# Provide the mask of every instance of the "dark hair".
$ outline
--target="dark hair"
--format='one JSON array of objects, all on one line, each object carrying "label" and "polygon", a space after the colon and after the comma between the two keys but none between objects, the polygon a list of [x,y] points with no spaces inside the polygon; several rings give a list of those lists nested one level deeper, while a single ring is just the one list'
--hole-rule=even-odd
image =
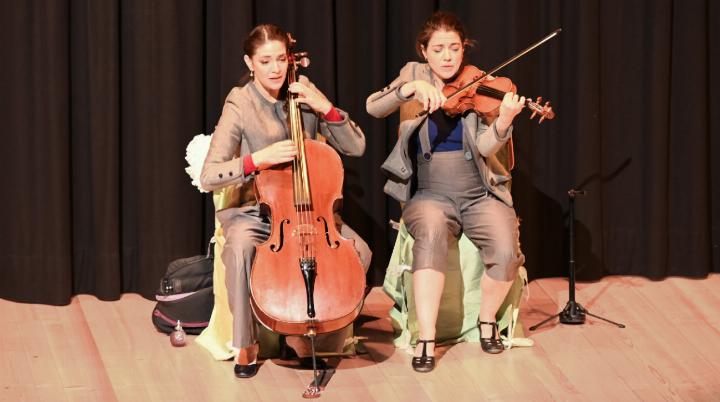
[{"label": "dark hair", "polygon": [[418,55],[423,58],[422,50],[427,47],[428,43],[434,32],[442,30],[452,32],[456,32],[459,36],[462,43],[463,47],[473,47],[476,41],[467,39],[465,29],[459,18],[454,13],[443,11],[437,11],[427,19],[417,37],[416,44],[416,50]]},{"label": "dark hair", "polygon": [[[292,47],[290,36],[287,32],[278,26],[273,24],[260,24],[253,28],[248,35],[243,44],[243,48],[244,52],[248,57],[252,57],[260,46],[267,42],[275,40],[282,42],[285,46],[288,53]],[[240,78],[239,82],[239,86],[243,86],[252,80],[249,71]],[[280,92],[284,92],[284,88]]]},{"label": "dark hair", "polygon": [[276,40],[285,44],[288,53],[292,47],[288,33],[284,30],[276,25],[272,24],[262,24],[255,27],[248,35],[243,44],[244,53],[251,57],[252,57],[260,46],[266,42]]}]

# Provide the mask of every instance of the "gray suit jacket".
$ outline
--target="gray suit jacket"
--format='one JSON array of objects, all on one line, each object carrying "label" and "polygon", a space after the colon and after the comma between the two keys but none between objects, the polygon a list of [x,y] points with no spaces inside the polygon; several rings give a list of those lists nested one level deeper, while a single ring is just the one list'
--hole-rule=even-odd
[{"label": "gray suit jacket", "polygon": [[[488,127],[476,113],[471,112],[462,117],[465,156],[468,160],[472,158],[475,162],[484,184],[489,191],[509,206],[513,205],[512,198],[506,184],[511,177],[507,169],[497,160],[496,153],[512,136],[512,125],[507,131],[504,137],[500,137],[494,124]],[[398,140],[393,150],[381,167],[389,178],[384,188],[386,193],[400,202],[407,202],[411,197],[411,180],[413,173],[411,157],[408,153],[410,138],[419,127],[421,136],[427,132],[427,115],[419,117],[412,117],[400,123]],[[370,95],[366,102],[366,109],[370,115],[380,118],[387,116],[412,99],[403,97],[398,90],[406,83],[420,78],[432,84],[433,80],[429,66],[424,63],[410,62],[402,68],[398,77],[385,88]]]},{"label": "gray suit jacket", "polygon": [[[254,173],[245,176],[243,170],[243,157],[274,143],[289,138],[286,120],[287,114],[284,108],[284,102],[271,100],[261,94],[253,81],[242,87],[236,87],[232,89],[226,99],[221,116],[216,126],[203,167],[200,182],[205,189],[213,190],[232,185],[238,186],[239,200],[233,207],[248,207],[256,204],[253,183]],[[340,153],[351,156],[361,156],[365,149],[365,137],[362,131],[349,117],[347,113],[336,107],[343,120],[335,122],[326,121],[304,105],[301,106],[305,133],[310,138],[315,138],[318,132]],[[300,76],[299,81],[308,86],[314,86],[306,77]]]}]

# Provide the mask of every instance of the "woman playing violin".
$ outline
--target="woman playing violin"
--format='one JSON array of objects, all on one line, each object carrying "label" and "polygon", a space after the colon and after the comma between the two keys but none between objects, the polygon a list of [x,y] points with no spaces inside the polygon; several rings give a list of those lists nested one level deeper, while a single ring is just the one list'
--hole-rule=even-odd
[{"label": "woman playing violin", "polygon": [[454,117],[447,116],[441,109],[447,99],[442,90],[458,73],[463,64],[465,50],[470,44],[462,24],[454,14],[438,11],[426,21],[417,39],[416,48],[427,63],[410,62],[401,69],[399,76],[389,86],[369,96],[366,105],[368,113],[378,118],[385,117],[412,100],[418,101],[429,114],[401,122],[399,130],[399,139],[393,151],[382,167],[390,178],[385,187],[386,192],[401,202],[405,202],[402,218],[409,232],[414,238],[412,269],[416,311],[419,329],[419,339],[411,365],[416,371],[427,372],[435,368],[434,349],[435,329],[447,260],[449,236],[459,237],[462,232],[477,246],[486,268],[480,283],[483,298],[479,318],[482,350],[488,353],[500,353],[505,349],[499,338],[495,316],[525,258],[518,250],[518,223],[511,196],[505,185],[510,176],[495,174],[492,169],[494,154],[512,137],[512,120],[525,105],[525,98],[513,93],[506,93],[499,107],[499,114],[491,125],[486,125],[482,116],[473,110]]},{"label": "woman playing violin", "polygon": [[[245,86],[233,88],[226,99],[221,116],[216,126],[202,172],[201,183],[205,189],[212,190],[230,186],[238,187],[239,198],[237,206],[216,212],[223,229],[226,241],[221,257],[226,269],[226,284],[233,321],[233,346],[239,350],[234,369],[237,378],[253,377],[258,371],[256,330],[249,299],[248,280],[255,253],[255,246],[269,238],[271,225],[260,213],[252,187],[255,174],[272,166],[294,160],[298,148],[288,138],[285,104],[287,92],[296,93],[301,104],[305,132],[313,136],[319,131],[335,149],[346,155],[361,156],[365,148],[365,135],[345,112],[335,107],[305,76],[288,86],[286,80],[291,43],[287,33],[276,25],[264,24],[253,28],[244,43],[244,60],[250,71],[251,80]],[[352,239],[365,271],[369,265],[371,253],[366,243],[348,225],[342,224],[339,231],[344,237]]]}]

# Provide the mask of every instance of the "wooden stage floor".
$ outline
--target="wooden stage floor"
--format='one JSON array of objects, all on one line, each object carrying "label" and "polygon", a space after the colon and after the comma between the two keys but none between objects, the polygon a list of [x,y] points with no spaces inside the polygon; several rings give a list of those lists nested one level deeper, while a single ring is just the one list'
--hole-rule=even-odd
[{"label": "wooden stage floor", "polygon": [[[542,279],[530,283],[530,297],[522,306],[521,319],[535,347],[514,348],[499,355],[484,354],[477,343],[465,343],[443,348],[436,370],[428,374],[415,373],[410,366],[410,355],[393,347],[387,312],[391,304],[380,288],[373,289],[363,312],[367,319],[357,334],[368,338],[364,343],[370,353],[341,360],[320,400],[332,401],[470,401],[493,400],[524,401],[565,400],[660,401],[667,400],[720,401],[720,274],[703,279],[670,278],[658,282],[636,277],[608,277],[599,282],[577,284],[577,300],[591,312],[628,325],[624,330],[591,317],[581,326],[558,325],[556,320],[532,333],[527,328],[563,308],[568,298],[566,279]],[[292,363],[268,359],[253,380],[237,380],[232,373],[232,362],[218,362],[192,341],[185,348],[172,348],[166,335],[156,332],[149,319],[154,302],[129,293],[116,302],[103,302],[86,295],[76,296],[70,305],[61,307],[14,303],[0,299],[0,316],[4,325],[0,331],[0,401],[298,401],[313,372],[290,367]]]}]

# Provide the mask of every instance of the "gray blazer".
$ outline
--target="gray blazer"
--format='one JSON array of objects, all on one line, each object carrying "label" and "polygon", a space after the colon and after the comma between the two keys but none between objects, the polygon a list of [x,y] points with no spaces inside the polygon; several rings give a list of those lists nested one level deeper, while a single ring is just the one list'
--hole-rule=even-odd
[{"label": "gray blazer", "polygon": [[[465,158],[474,160],[484,184],[489,191],[509,206],[513,205],[512,197],[505,184],[511,179],[510,174],[494,155],[512,136],[512,125],[507,131],[504,137],[500,137],[494,123],[489,128],[475,112],[471,112],[462,117]],[[411,157],[408,153],[410,138],[419,127],[420,137],[427,136],[427,115],[419,117],[413,117],[400,122],[398,142],[381,167],[389,178],[384,188],[385,193],[401,202],[407,202],[411,197],[411,180],[413,173]],[[383,89],[370,95],[366,102],[367,113],[375,117],[384,118],[412,99],[403,97],[399,90],[405,83],[420,79],[433,84],[433,79],[429,66],[425,63],[409,62],[402,68],[398,77]]]},{"label": "gray blazer", "polygon": [[[221,116],[216,126],[203,167],[200,179],[202,186],[209,191],[232,185],[238,186],[240,198],[236,206],[251,206],[256,204],[252,180],[255,173],[245,176],[243,169],[243,157],[274,143],[289,138],[286,120],[287,114],[284,108],[284,101],[270,100],[261,94],[254,80],[241,88],[237,87],[232,89],[226,99]],[[318,132],[340,153],[351,156],[361,156],[365,149],[365,137],[362,131],[349,117],[347,113],[336,107],[343,120],[335,122],[326,121],[305,105],[301,105],[305,134],[310,138],[315,138]],[[315,87],[306,77],[300,76],[299,81],[306,85]]]}]

